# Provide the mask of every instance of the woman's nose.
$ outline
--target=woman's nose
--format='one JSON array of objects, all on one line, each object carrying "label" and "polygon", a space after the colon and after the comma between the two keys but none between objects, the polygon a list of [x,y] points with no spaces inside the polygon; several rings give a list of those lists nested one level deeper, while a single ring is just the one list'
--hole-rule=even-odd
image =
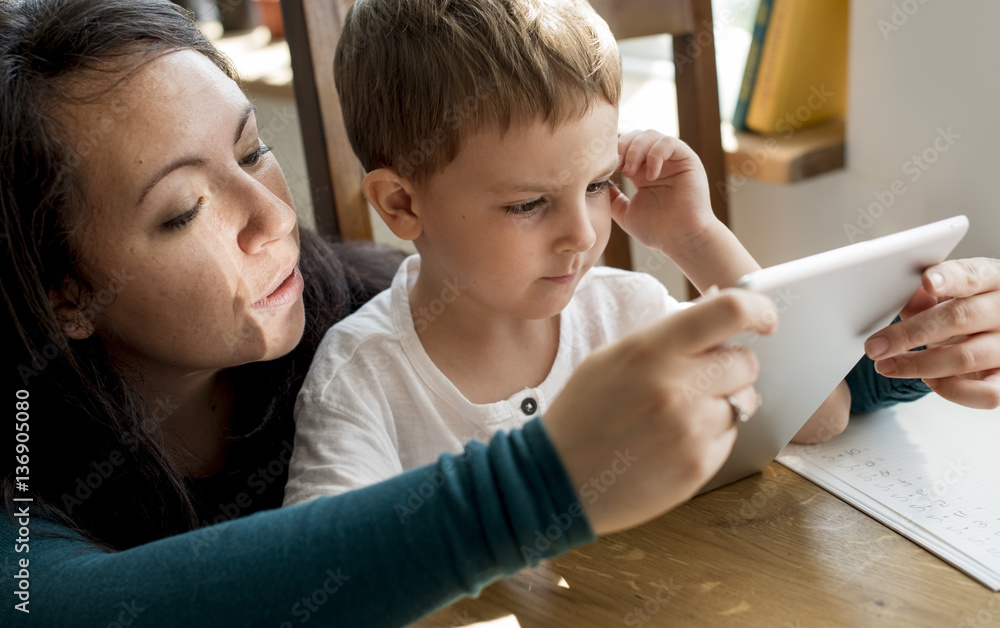
[{"label": "woman's nose", "polygon": [[239,232],[238,239],[239,246],[246,254],[251,255],[261,252],[269,243],[282,240],[294,230],[296,223],[296,216],[292,207],[260,182],[252,179],[234,202],[244,204],[245,210],[243,216],[245,223]]}]

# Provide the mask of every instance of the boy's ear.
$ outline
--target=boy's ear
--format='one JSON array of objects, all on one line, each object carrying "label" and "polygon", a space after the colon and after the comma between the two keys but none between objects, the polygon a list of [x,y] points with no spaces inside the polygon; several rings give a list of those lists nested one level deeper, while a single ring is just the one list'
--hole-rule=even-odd
[{"label": "boy's ear", "polygon": [[391,231],[398,237],[404,240],[416,240],[423,231],[419,215],[413,209],[413,188],[410,181],[389,168],[379,168],[367,173],[363,179],[362,186],[364,194]]},{"label": "boy's ear", "polygon": [[95,329],[93,322],[93,317],[88,315],[87,306],[81,304],[83,292],[77,283],[68,277],[64,282],[61,290],[49,289],[49,296],[50,305],[59,323],[64,334],[71,339],[84,340],[88,338],[94,333]]}]

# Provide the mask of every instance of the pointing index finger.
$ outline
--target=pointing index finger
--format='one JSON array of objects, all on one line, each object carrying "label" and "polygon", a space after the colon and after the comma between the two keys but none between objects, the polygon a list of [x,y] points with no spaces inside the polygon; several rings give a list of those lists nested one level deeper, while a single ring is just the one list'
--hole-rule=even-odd
[{"label": "pointing index finger", "polygon": [[776,328],[778,317],[776,306],[767,296],[748,290],[730,288],[717,293],[705,295],[690,307],[671,316],[661,330],[664,341],[689,354],[698,354],[718,346],[740,332],[770,333]]}]

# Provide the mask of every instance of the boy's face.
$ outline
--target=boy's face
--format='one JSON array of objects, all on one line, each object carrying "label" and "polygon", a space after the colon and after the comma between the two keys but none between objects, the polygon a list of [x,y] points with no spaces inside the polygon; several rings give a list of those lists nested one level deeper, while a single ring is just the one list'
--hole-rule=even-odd
[{"label": "boy's face", "polygon": [[567,122],[553,130],[543,121],[513,127],[504,134],[489,128],[467,137],[456,159],[413,191],[413,210],[419,215],[422,231],[415,243],[421,254],[421,282],[431,286],[457,280],[468,298],[464,304],[481,310],[531,319],[555,316],[567,305],[580,279],[597,261],[607,244],[611,226],[609,179],[618,165],[617,140],[618,109],[601,101],[580,119]]}]

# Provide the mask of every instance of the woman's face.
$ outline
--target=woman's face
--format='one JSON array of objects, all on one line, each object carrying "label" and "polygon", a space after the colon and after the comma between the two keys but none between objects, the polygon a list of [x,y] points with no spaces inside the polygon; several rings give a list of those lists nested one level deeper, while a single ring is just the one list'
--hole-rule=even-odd
[{"label": "woman's face", "polygon": [[295,346],[303,330],[302,279],[298,272],[298,233],[290,193],[276,160],[259,142],[255,112],[236,84],[203,55],[187,50],[161,56],[95,103],[70,107],[62,121],[69,130],[84,188],[85,207],[77,208],[78,225],[73,243],[82,260],[81,272],[94,288],[94,301],[85,314],[114,355],[144,373],[200,371],[279,357]]}]

